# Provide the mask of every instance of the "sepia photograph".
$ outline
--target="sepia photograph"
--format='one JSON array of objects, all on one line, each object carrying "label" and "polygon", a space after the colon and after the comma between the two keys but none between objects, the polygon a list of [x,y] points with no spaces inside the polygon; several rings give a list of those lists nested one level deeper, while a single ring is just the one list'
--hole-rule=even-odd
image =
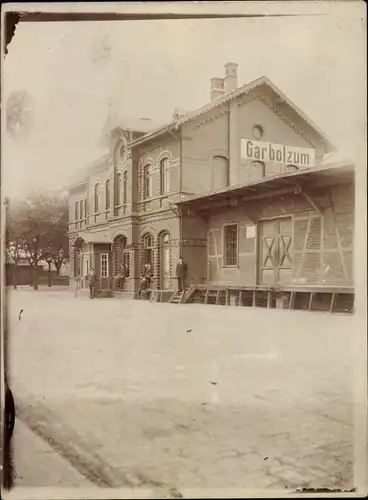
[{"label": "sepia photograph", "polygon": [[366,10],[363,1],[255,2],[28,3],[2,5],[1,130],[1,486],[3,498],[194,498],[367,496],[366,174]]}]

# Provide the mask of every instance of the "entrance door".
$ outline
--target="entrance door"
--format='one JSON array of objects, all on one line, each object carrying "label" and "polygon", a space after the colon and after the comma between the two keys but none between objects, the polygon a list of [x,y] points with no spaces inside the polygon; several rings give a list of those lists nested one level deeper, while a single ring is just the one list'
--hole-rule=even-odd
[{"label": "entrance door", "polygon": [[86,256],[83,256],[83,277],[87,276],[89,272],[89,266],[88,255],[84,255]]},{"label": "entrance door", "polygon": [[275,220],[262,222],[259,228],[260,245],[259,260],[259,284],[268,285],[287,284],[292,282],[292,222],[291,218],[283,218]]},{"label": "entrance door", "polygon": [[160,271],[161,277],[160,275],[161,289],[164,290],[169,290],[171,287],[170,259],[171,248],[170,243],[170,234],[166,233],[161,236],[160,247],[161,260]]}]

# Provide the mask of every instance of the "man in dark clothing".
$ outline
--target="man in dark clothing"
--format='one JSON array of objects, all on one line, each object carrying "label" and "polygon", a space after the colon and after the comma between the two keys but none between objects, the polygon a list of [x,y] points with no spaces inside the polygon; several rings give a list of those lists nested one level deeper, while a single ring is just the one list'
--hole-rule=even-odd
[{"label": "man in dark clothing", "polygon": [[92,299],[95,297],[96,288],[97,282],[97,277],[94,269],[92,267],[89,273],[86,278],[89,288],[90,293],[89,298]]},{"label": "man in dark clothing", "polygon": [[153,271],[152,267],[150,263],[146,263],[148,264],[145,264],[144,277],[145,278],[147,282],[148,288],[150,287],[153,275]]},{"label": "man in dark clothing", "polygon": [[140,287],[138,291],[138,299],[141,299],[142,297],[142,293],[143,291],[145,295],[146,294],[148,285],[148,283],[145,277],[143,276],[142,275],[140,283]]},{"label": "man in dark clothing", "polygon": [[185,284],[184,284],[187,272],[187,266],[185,262],[183,260],[181,256],[180,255],[176,268],[176,275],[178,282],[178,291],[180,292],[184,290]]},{"label": "man in dark clothing", "polygon": [[144,296],[147,298],[151,299],[151,292],[150,288],[153,275],[153,271],[152,267],[150,263],[146,263],[144,266],[143,277],[142,275],[141,281],[140,288],[138,292],[138,298],[140,299],[142,296],[142,291],[144,292]]}]

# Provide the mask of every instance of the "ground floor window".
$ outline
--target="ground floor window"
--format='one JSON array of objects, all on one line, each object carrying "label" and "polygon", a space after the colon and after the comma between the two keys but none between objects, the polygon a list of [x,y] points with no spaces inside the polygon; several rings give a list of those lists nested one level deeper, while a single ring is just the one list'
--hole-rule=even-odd
[{"label": "ground floor window", "polygon": [[108,253],[101,253],[101,277],[105,278],[109,276],[108,261]]},{"label": "ground floor window", "polygon": [[224,266],[237,266],[238,260],[238,224],[230,224],[224,226]]}]

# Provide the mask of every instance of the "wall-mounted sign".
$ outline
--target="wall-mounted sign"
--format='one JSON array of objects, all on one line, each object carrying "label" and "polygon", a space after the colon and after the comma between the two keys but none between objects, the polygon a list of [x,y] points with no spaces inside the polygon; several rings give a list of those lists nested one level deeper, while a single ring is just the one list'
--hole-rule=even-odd
[{"label": "wall-mounted sign", "polygon": [[241,158],[244,160],[255,160],[265,162],[271,162],[289,165],[294,165],[297,167],[311,167],[315,166],[315,150],[311,148],[304,148],[278,144],[247,139],[241,139]]},{"label": "wall-mounted sign", "polygon": [[256,236],[256,226],[254,225],[249,225],[251,226],[247,226],[246,231],[246,236],[248,239],[255,238]]}]

